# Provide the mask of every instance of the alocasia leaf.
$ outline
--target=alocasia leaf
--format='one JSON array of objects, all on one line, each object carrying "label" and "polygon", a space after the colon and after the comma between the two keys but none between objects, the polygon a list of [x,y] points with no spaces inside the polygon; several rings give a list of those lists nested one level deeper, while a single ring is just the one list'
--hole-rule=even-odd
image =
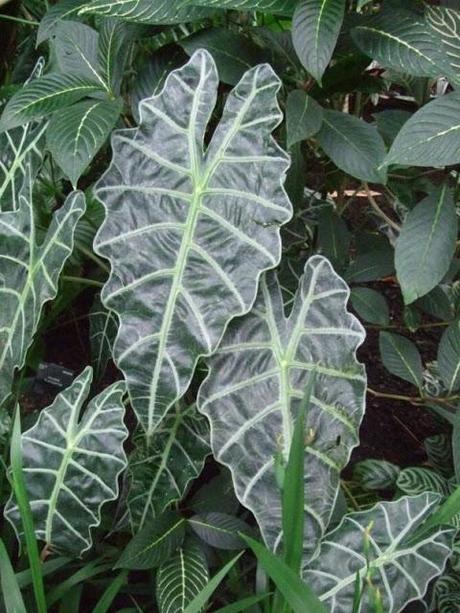
[{"label": "alocasia leaf", "polygon": [[206,149],[204,139],[217,96],[218,77],[213,59],[206,51],[198,51],[184,67],[170,73],[162,93],[140,103],[141,122],[139,128],[114,132],[113,140],[113,162],[94,190],[108,212],[95,241],[95,250],[111,261],[112,274],[102,293],[103,303],[119,315],[120,328],[114,349],[115,361],[125,375],[133,407],[145,431],[151,436],[166,412],[185,392],[189,385],[198,356],[214,352],[229,320],[248,311],[254,302],[259,274],[278,264],[280,257],[280,226],[291,217],[291,205],[282,186],[289,159],[270,135],[282,118],[275,97],[281,83],[267,64],[248,71],[227,99],[223,115]]},{"label": "alocasia leaf", "polygon": [[[374,587],[379,589],[382,600],[382,610],[386,613],[396,613],[402,611],[409,602],[422,599],[430,581],[441,573],[451,552],[454,529],[447,527],[435,527],[419,541],[411,540],[415,532],[437,507],[441,497],[431,492],[417,496],[401,498],[397,501],[380,503],[370,510],[346,515],[341,524],[324,538],[318,555],[304,572],[304,578],[325,603],[331,613],[340,613],[352,610],[357,573],[362,581],[368,572]],[[373,610],[369,590],[365,588],[358,612],[363,613]],[[368,561],[365,554],[366,541],[368,545]]]},{"label": "alocasia leaf", "polygon": [[345,0],[302,0],[297,6],[293,19],[293,28],[292,32],[294,45],[299,58],[303,65],[314,78],[320,82],[324,72],[330,62],[341,28],[346,4]]},{"label": "alocasia leaf", "polygon": [[56,297],[59,275],[68,257],[72,253],[75,227],[85,210],[85,198],[81,192],[73,192],[67,198],[63,206],[54,214],[53,219],[45,235],[38,244],[39,232],[34,214],[33,191],[34,174],[29,164],[22,189],[19,193],[17,210],[0,213],[0,405],[7,398],[10,392],[15,369],[23,366],[27,350],[31,343],[38,324],[44,303]]},{"label": "alocasia leaf", "polygon": [[[129,434],[123,420],[125,410],[122,399],[125,392],[125,384],[121,382],[114,383],[89,402],[81,418],[81,409],[89,394],[92,377],[92,367],[87,367],[68,388],[59,394],[51,406],[40,412],[36,425],[22,434],[22,451],[25,480],[33,517],[36,536],[54,551],[80,555],[91,546],[90,528],[100,523],[101,505],[118,497],[118,477],[126,466],[126,459],[122,444]],[[12,497],[5,508],[5,515],[19,533],[21,525],[18,509]]]},{"label": "alocasia leaf", "polygon": [[151,521],[172,503],[182,499],[191,481],[199,476],[204,466],[205,459],[210,453],[208,426],[205,418],[198,413],[195,406],[183,406],[179,403],[174,409],[169,411],[153,436],[152,441],[148,442],[144,436],[136,437],[134,450],[130,456],[127,474],[129,486],[127,501],[128,519],[133,532],[144,526],[146,522]]},{"label": "alocasia leaf", "polygon": [[268,547],[275,549],[281,544],[281,498],[275,470],[275,462],[285,462],[289,453],[295,417],[311,372],[316,371],[315,385],[307,417],[305,437],[305,476],[306,512],[304,550],[306,555],[311,555],[328,526],[337,496],[340,472],[348,461],[351,451],[358,441],[358,428],[363,415],[366,381],[363,367],[356,360],[355,351],[364,339],[364,332],[357,319],[345,310],[350,291],[325,258],[316,255],[307,262],[289,317],[285,316],[280,286],[272,272],[261,279],[258,297],[252,311],[246,316],[231,323],[217,352],[209,360],[210,373],[199,391],[199,409],[209,417],[212,426],[211,441],[214,457],[231,469],[236,492],[240,502],[254,513]]}]

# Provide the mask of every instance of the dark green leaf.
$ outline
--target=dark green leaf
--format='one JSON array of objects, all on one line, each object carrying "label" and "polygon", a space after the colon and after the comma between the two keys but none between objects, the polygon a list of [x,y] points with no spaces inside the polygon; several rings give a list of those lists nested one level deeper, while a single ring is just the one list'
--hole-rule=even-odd
[{"label": "dark green leaf", "polygon": [[299,141],[305,140],[318,132],[322,123],[323,109],[314,99],[301,90],[294,90],[289,93],[287,100],[286,120],[287,138],[287,146],[290,147]]},{"label": "dark green leaf", "polygon": [[148,569],[157,567],[170,557],[173,552],[181,545],[185,535],[185,522],[187,521],[175,512],[165,512],[163,515],[159,516],[137,533],[124,549],[116,564],[115,568],[140,569]]},{"label": "dark green leaf", "polygon": [[371,252],[358,254],[356,258],[349,266],[344,275],[345,280],[349,283],[362,283],[381,279],[385,277],[390,276],[394,273],[394,258],[393,251],[389,248],[382,249],[380,248]]},{"label": "dark green leaf", "polygon": [[389,325],[389,309],[386,299],[378,292],[370,288],[356,287],[351,290],[351,303],[354,309],[363,320],[376,325],[385,326]]},{"label": "dark green leaf", "polygon": [[381,332],[379,338],[379,345],[382,361],[386,369],[392,374],[411,383],[420,389],[422,384],[423,372],[423,368],[420,354],[415,344],[407,338],[397,334],[386,332]]},{"label": "dark green leaf", "polygon": [[245,522],[238,518],[224,513],[214,512],[210,512],[193,516],[187,521],[196,534],[205,542],[213,547],[231,550],[244,548],[245,545],[238,533],[242,532],[247,534],[252,531]]},{"label": "dark green leaf", "polygon": [[293,42],[298,55],[303,65],[314,78],[320,82],[323,74],[331,59],[338,38],[344,15],[346,0],[302,0],[298,5],[294,14],[292,27],[293,31]]},{"label": "dark green leaf", "polygon": [[376,169],[383,163],[386,153],[384,143],[375,126],[369,124],[357,117],[333,110],[325,110],[323,114],[323,124],[317,136],[318,141],[325,152],[341,170],[359,179],[381,183],[385,183],[386,175],[384,171]]},{"label": "dark green leaf", "polygon": [[449,393],[460,389],[460,320],[457,320],[446,329],[443,334],[439,345],[437,358],[440,375]]},{"label": "dark green leaf", "polygon": [[331,207],[326,207],[321,209],[318,215],[318,241],[321,253],[327,257],[335,267],[340,269],[348,259],[348,254],[351,236],[346,224],[342,217],[337,214]]}]

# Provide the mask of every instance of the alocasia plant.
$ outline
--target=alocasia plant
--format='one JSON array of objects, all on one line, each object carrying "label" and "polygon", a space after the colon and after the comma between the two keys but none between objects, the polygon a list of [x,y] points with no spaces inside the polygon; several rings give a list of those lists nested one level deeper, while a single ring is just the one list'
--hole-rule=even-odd
[{"label": "alocasia plant", "polygon": [[168,409],[184,394],[190,383],[198,356],[214,352],[229,320],[248,311],[254,300],[260,273],[277,265],[281,254],[279,226],[290,219],[291,205],[282,186],[289,159],[270,135],[281,119],[276,95],[281,83],[268,65],[261,65],[247,72],[228,98],[221,118],[206,149],[204,144],[209,122],[216,102],[218,78],[213,59],[206,51],[197,51],[183,68],[171,72],[161,93],[140,103],[140,128],[115,132],[113,138],[113,163],[96,186],[96,194],[106,208],[107,216],[95,240],[96,251],[111,260],[112,274],[102,293],[103,303],[120,317],[120,327],[114,349],[114,358],[126,377],[132,405],[146,433],[151,436]]},{"label": "alocasia plant", "polygon": [[355,352],[364,339],[364,332],[358,321],[345,310],[350,291],[325,258],[316,255],[307,262],[289,317],[285,315],[280,287],[274,274],[268,274],[261,279],[258,297],[251,313],[231,323],[216,354],[209,360],[210,374],[200,389],[199,407],[210,419],[212,426],[211,442],[215,458],[231,469],[237,496],[242,504],[253,511],[265,540],[270,547],[277,549],[281,541],[281,499],[276,474],[276,461],[286,462],[292,440],[294,419],[311,371],[317,373],[311,404],[307,413],[305,460],[306,521],[304,547],[306,557],[311,556],[327,528],[337,496],[340,472],[347,462],[351,451],[358,441],[358,429],[363,415],[366,380],[363,367],[356,361]]}]

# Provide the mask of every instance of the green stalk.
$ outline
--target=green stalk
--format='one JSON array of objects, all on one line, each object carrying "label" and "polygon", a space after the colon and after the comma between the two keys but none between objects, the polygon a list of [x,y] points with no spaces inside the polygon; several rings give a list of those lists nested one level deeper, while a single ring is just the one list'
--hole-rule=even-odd
[{"label": "green stalk", "polygon": [[35,534],[31,509],[27,493],[23,471],[22,460],[21,437],[21,427],[19,405],[16,406],[10,452],[10,459],[12,471],[12,485],[21,518],[23,527],[32,579],[34,594],[38,613],[46,613],[47,608],[42,573],[41,563]]}]

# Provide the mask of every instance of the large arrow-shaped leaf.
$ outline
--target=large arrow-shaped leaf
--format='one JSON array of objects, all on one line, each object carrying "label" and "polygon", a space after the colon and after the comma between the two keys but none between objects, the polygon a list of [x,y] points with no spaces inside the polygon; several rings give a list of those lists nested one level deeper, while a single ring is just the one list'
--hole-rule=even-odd
[{"label": "large arrow-shaped leaf", "polygon": [[96,194],[106,207],[107,216],[95,240],[96,250],[112,262],[112,274],[102,293],[103,303],[119,315],[121,325],[114,351],[115,360],[125,374],[133,406],[144,429],[151,434],[167,410],[188,388],[198,356],[214,352],[229,319],[246,312],[252,307],[260,273],[276,265],[280,257],[279,226],[290,218],[291,206],[282,185],[288,163],[287,157],[270,135],[282,118],[275,97],[281,83],[267,64],[249,70],[228,98],[222,118],[205,153],[203,144],[208,122],[216,100],[218,77],[213,59],[206,51],[197,51],[185,66],[169,75],[162,93],[140,103],[141,123],[138,129],[117,131],[113,139],[114,158],[110,168],[96,187]]},{"label": "large arrow-shaped leaf", "polygon": [[[326,536],[322,543],[319,554],[306,571],[303,577],[326,604],[331,613],[347,612],[352,610],[357,574],[363,582],[366,576],[370,576],[373,588],[379,590],[382,600],[382,610],[386,613],[396,613],[403,610],[406,604],[414,600],[421,600],[430,581],[441,573],[450,554],[454,530],[448,527],[435,527],[419,541],[411,541],[415,531],[434,511],[440,500],[438,494],[426,493],[418,496],[401,498],[397,501],[380,503],[371,510],[347,515],[338,528]],[[370,588],[366,585],[358,612],[363,613],[374,610]],[[366,560],[366,542],[369,555]]]},{"label": "large arrow-shaped leaf", "polygon": [[83,194],[75,192],[69,195],[64,204],[54,215],[53,220],[43,240],[37,245],[38,229],[35,222],[32,195],[34,176],[29,166],[23,187],[19,195],[18,210],[0,213],[0,404],[6,399],[10,392],[15,368],[23,366],[27,350],[31,343],[45,302],[55,297],[59,275],[67,259],[72,252],[75,228],[85,209],[85,200]]},{"label": "large arrow-shaped leaf", "polygon": [[[89,394],[92,377],[92,367],[87,367],[69,388],[59,394],[51,406],[41,412],[35,425],[22,435],[22,452],[26,486],[32,510],[36,536],[54,550],[79,555],[91,546],[90,528],[100,523],[100,509],[105,502],[118,497],[118,476],[127,464],[122,444],[129,434],[123,422],[124,410],[122,399],[126,387],[123,382],[114,383],[91,401],[80,420],[81,409]],[[5,515],[19,533],[21,524],[18,509],[11,497],[5,509]]]},{"label": "large arrow-shaped leaf", "polygon": [[324,257],[316,256],[308,260],[289,318],[285,317],[280,287],[273,274],[261,280],[258,298],[251,312],[245,317],[231,323],[220,347],[209,361],[210,373],[200,389],[198,406],[211,420],[211,442],[215,458],[231,469],[237,495],[241,503],[254,513],[268,546],[276,548],[281,540],[281,499],[275,472],[275,457],[287,459],[293,433],[293,421],[312,371],[316,370],[315,388],[307,414],[305,457],[306,526],[304,552],[311,554],[328,525],[337,495],[340,471],[348,461],[352,449],[358,442],[358,429],[363,413],[366,382],[363,367],[356,361],[355,352],[364,339],[364,332],[357,319],[346,311],[349,290]]}]

